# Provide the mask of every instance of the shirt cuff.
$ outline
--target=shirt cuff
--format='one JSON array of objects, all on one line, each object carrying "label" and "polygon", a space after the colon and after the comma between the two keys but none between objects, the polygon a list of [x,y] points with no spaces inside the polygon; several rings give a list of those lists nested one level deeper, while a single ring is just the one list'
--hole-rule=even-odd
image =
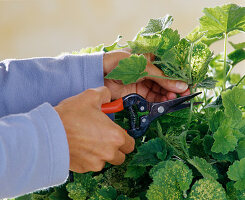
[{"label": "shirt cuff", "polygon": [[50,141],[49,146],[50,144],[50,159],[51,157],[50,164],[50,181],[49,185],[55,186],[64,183],[68,177],[69,173],[70,158],[69,157],[69,148],[66,133],[62,122],[58,114],[52,106],[48,103],[45,103],[35,109],[36,110],[37,110],[44,121],[45,121],[47,129],[48,135]]},{"label": "shirt cuff", "polygon": [[103,60],[104,52],[96,52],[98,53],[88,54],[86,59],[85,60],[85,66],[84,70],[85,70],[83,74],[85,82],[85,88],[87,89],[92,88],[96,88],[102,86],[104,86],[104,81],[103,64]]}]

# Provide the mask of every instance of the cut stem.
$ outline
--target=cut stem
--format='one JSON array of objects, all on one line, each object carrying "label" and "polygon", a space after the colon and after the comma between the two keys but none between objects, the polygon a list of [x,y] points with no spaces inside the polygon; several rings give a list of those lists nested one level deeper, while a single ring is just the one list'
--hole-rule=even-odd
[{"label": "cut stem", "polygon": [[227,45],[228,33],[225,33],[224,46],[224,60],[223,58],[224,62],[224,67],[223,71],[224,69],[223,74],[223,88],[221,89],[225,90],[226,86],[226,69],[227,65],[226,67],[227,62],[226,64],[227,60]]}]

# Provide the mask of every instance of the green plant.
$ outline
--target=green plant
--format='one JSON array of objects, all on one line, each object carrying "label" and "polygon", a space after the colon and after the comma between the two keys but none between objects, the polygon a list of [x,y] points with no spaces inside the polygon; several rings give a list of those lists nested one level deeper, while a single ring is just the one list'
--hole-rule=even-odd
[{"label": "green plant", "polygon": [[[232,74],[231,71],[237,64],[245,59],[245,43],[234,44],[229,42],[235,50],[227,54],[228,37],[245,31],[245,7],[240,7],[234,4],[203,9],[204,16],[200,18],[200,26],[195,28],[189,35],[181,39],[177,31],[170,28],[173,18],[168,15],[162,18],[150,20],[146,27],[141,30],[133,41],[129,41],[124,47],[118,44],[120,37],[110,46],[101,45],[94,48],[87,48],[75,53],[90,53],[104,50],[105,52],[130,46],[133,55],[129,58],[120,61],[118,66],[105,78],[120,80],[125,84],[134,83],[140,78],[149,75],[144,71],[147,61],[142,54],[149,53],[156,55],[153,63],[165,73],[168,79],[182,80],[188,83],[191,91],[202,90],[204,95],[197,100],[205,102],[201,106],[183,110],[163,116],[154,121],[148,130],[145,137],[136,140],[136,150],[128,156],[124,164],[120,166],[107,165],[103,171],[98,173],[75,174],[75,183],[68,182],[60,189],[55,188],[45,192],[31,194],[17,199],[92,199],[100,200],[140,199],[159,200],[157,199],[172,200],[184,199],[193,200],[240,200],[245,199],[245,90],[244,75],[241,79],[240,74]],[[218,40],[224,40],[224,52],[214,56],[208,47]],[[115,122],[125,127],[128,120],[125,111],[117,114]],[[60,190],[64,196],[58,196]]]}]

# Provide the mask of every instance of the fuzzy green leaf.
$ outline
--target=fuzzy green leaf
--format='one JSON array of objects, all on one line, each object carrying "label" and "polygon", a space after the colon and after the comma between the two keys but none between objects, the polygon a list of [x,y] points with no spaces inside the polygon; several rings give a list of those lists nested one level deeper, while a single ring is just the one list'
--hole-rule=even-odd
[{"label": "fuzzy green leaf", "polygon": [[66,188],[69,194],[68,195],[71,199],[76,200],[86,200],[88,196],[89,197],[92,196],[95,191],[96,191],[97,187],[97,183],[95,179],[93,179],[90,173],[80,174],[74,173],[74,182],[66,184]]},{"label": "fuzzy green leaf", "polygon": [[190,72],[190,69],[188,63],[187,64],[188,59],[190,44],[186,39],[181,39],[177,45],[165,53],[160,57],[161,61],[157,63],[161,64],[159,66],[167,76],[175,78],[180,78],[186,81],[187,83]]},{"label": "fuzzy green leaf", "polygon": [[200,40],[205,34],[205,32],[201,32],[200,29],[199,25],[198,27],[197,27],[191,32],[186,36],[186,38],[190,43],[194,43]]},{"label": "fuzzy green leaf", "polygon": [[204,16],[200,18],[201,30],[202,31],[207,31],[207,36],[210,37],[221,37],[224,33],[228,33],[234,30],[245,31],[245,7],[239,7],[238,5],[234,4],[226,4],[228,5],[218,6],[214,8],[204,8],[203,13],[204,11]]},{"label": "fuzzy green leaf", "polygon": [[55,191],[49,195],[49,200],[58,200],[65,199],[69,199],[67,189],[66,191],[66,186],[64,185],[60,186],[57,187],[53,189],[55,190]]},{"label": "fuzzy green leaf", "polygon": [[168,28],[167,28],[160,34],[154,35],[150,37],[146,37],[139,34],[138,34],[137,38],[133,41],[128,41],[128,44],[131,49],[132,49],[132,53],[142,54],[143,53],[152,53],[156,55],[161,55],[165,52],[170,49],[177,44],[178,44],[180,37],[178,33],[178,31],[173,31],[172,29]]},{"label": "fuzzy green leaf", "polygon": [[224,120],[225,118],[224,112],[222,111],[218,111],[212,115],[209,121],[209,125],[210,129],[213,133],[216,132]]},{"label": "fuzzy green leaf", "polygon": [[218,182],[211,179],[201,179],[197,181],[196,181],[191,190],[188,200],[227,200],[225,191],[221,184],[218,183]]},{"label": "fuzzy green leaf", "polygon": [[137,38],[133,41],[128,41],[128,44],[131,49],[132,49],[132,53],[135,54],[151,53],[155,52],[157,48],[158,48],[161,41],[161,35],[154,35],[150,37],[145,37],[138,34]]},{"label": "fuzzy green leaf", "polygon": [[172,29],[168,28],[166,29],[165,29],[161,35],[161,40],[158,47],[153,53],[158,56],[160,56],[164,54],[165,52],[169,50],[176,45],[177,45],[180,39],[180,35],[179,35],[177,30],[173,31]]},{"label": "fuzzy green leaf", "polygon": [[212,58],[212,53],[207,46],[201,43],[198,43],[194,45],[193,50],[192,57],[191,61],[192,71],[193,84],[198,83],[205,79],[206,78],[206,74],[208,70],[208,65]]},{"label": "fuzzy green leaf", "polygon": [[166,15],[165,17],[156,19],[150,19],[150,20],[147,25],[141,33],[142,36],[149,36],[153,35],[157,33],[159,33],[169,27],[170,27],[173,21],[173,20],[172,16]]},{"label": "fuzzy green leaf", "polygon": [[228,90],[222,93],[222,97],[223,105],[225,108],[225,112],[226,116],[230,118],[234,122],[240,121],[242,116],[242,112],[240,111],[239,106],[245,106],[245,89],[237,87],[233,87],[232,90]]},{"label": "fuzzy green leaf", "polygon": [[113,187],[109,186],[110,187],[104,187],[100,189],[97,191],[96,191],[95,195],[94,195],[90,198],[88,199],[91,200],[116,200],[117,196],[117,192]]},{"label": "fuzzy green leaf", "polygon": [[134,166],[128,165],[127,168],[127,170],[125,174],[124,173],[124,177],[129,178],[131,178],[136,179],[140,177],[145,173],[146,169],[145,167],[138,166],[132,165]]},{"label": "fuzzy green leaf", "polygon": [[109,79],[121,80],[125,85],[128,84],[134,83],[139,79],[144,77],[148,75],[148,73],[144,71],[147,64],[147,61],[143,55],[138,56],[136,55],[132,55],[131,57],[120,60],[118,66],[114,69],[104,78]]},{"label": "fuzzy green leaf", "polygon": [[236,190],[235,186],[234,188],[234,183],[235,182],[231,181],[227,183],[226,186],[227,196],[229,200],[245,200],[245,190],[242,191]]},{"label": "fuzzy green leaf", "polygon": [[165,168],[166,164],[166,161],[162,161],[157,164],[158,165],[153,166],[149,172],[149,174],[152,178],[153,177],[155,173],[159,170],[163,168]]},{"label": "fuzzy green leaf", "polygon": [[238,155],[239,159],[245,158],[245,139],[241,139],[238,144],[237,148],[236,148]]},{"label": "fuzzy green leaf", "polygon": [[199,88],[214,89],[216,85],[217,81],[212,78],[214,77],[207,77],[207,78],[198,83],[197,83],[196,87]]},{"label": "fuzzy green leaf", "polygon": [[160,160],[157,155],[160,152],[164,153],[166,155],[167,150],[165,142],[161,139],[159,138],[155,138],[157,139],[153,139],[142,145],[138,148],[138,151],[134,156],[132,160],[133,161],[130,161],[129,165],[133,165],[145,167],[146,166],[153,166],[159,162]]},{"label": "fuzzy green leaf", "polygon": [[153,182],[150,186],[148,191],[146,195],[148,199],[154,200],[165,199],[171,199],[180,200],[184,199],[183,192],[184,192],[189,189],[191,183],[193,178],[192,173],[192,172],[183,162],[179,161],[167,161],[165,167],[158,170],[157,172],[153,174]]},{"label": "fuzzy green leaf", "polygon": [[194,159],[189,159],[188,162],[194,166],[202,175],[205,178],[217,180],[218,176],[217,172],[214,169],[211,164],[206,161],[205,159],[197,157],[192,158]]},{"label": "fuzzy green leaf", "polygon": [[225,162],[226,161],[233,163],[232,162],[237,159],[237,155],[235,151],[231,152],[228,152],[230,153],[224,155],[221,153],[216,153],[211,151],[211,149],[213,145],[214,141],[213,137],[209,135],[205,135],[204,140],[203,138],[203,143],[204,149],[207,154],[211,156],[215,159],[219,161]]},{"label": "fuzzy green leaf", "polygon": [[231,125],[228,121],[224,121],[222,124],[214,134],[213,136],[215,140],[215,141],[212,147],[212,152],[226,154],[231,151],[235,150],[235,147],[236,149],[238,139],[234,136],[233,131],[232,127],[231,129]]},{"label": "fuzzy green leaf", "polygon": [[234,185],[234,187],[238,190],[245,190],[245,158],[244,158],[239,161],[235,161],[229,168],[227,174],[228,174],[228,178],[237,182]]}]

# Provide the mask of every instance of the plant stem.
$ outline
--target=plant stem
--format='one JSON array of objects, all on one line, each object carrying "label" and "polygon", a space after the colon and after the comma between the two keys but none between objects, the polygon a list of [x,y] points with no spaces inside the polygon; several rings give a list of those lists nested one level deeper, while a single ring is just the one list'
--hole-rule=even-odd
[{"label": "plant stem", "polygon": [[228,33],[225,33],[224,46],[224,60],[223,58],[224,62],[224,67],[223,71],[224,69],[223,74],[223,88],[221,89],[225,90],[226,86],[226,66],[227,62],[226,64],[227,56],[227,45]]},{"label": "plant stem", "polygon": [[192,42],[190,45],[189,55],[188,59],[189,67],[189,84],[192,84],[192,73],[191,75],[192,70],[191,61],[192,57],[192,53],[194,44]]},{"label": "plant stem", "polygon": [[145,77],[150,77],[159,78],[171,80],[176,80],[185,81],[183,79],[175,78],[165,77],[152,75],[148,75]]},{"label": "plant stem", "polygon": [[[188,130],[189,129],[192,118],[193,104],[193,99],[191,99],[190,102],[190,109],[188,121],[186,130]],[[192,86],[190,86],[190,94],[192,94],[193,93]]]},{"label": "plant stem", "polygon": [[[189,65],[189,75],[190,93],[191,94],[193,93],[192,80],[192,73],[191,75],[192,70],[191,61],[192,57],[192,53],[194,44],[192,42],[190,46],[188,61]],[[190,109],[188,121],[187,126],[187,130],[189,129],[192,118],[193,106],[193,99],[191,99],[190,102]]]},{"label": "plant stem", "polygon": [[243,75],[243,76],[236,85],[237,86],[242,82],[245,77],[245,75]]}]

